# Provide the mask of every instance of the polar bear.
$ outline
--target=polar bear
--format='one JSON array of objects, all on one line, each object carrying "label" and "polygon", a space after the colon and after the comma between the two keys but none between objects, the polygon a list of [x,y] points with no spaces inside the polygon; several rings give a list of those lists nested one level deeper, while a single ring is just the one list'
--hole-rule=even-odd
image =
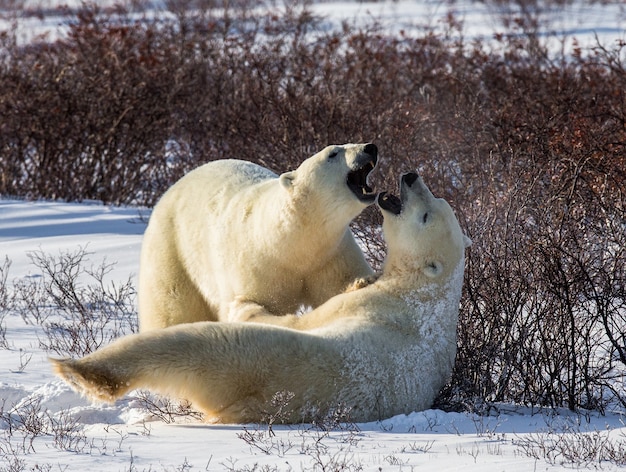
[{"label": "polar bear", "polygon": [[384,214],[383,230],[389,249],[380,278],[365,287],[337,295],[314,310],[291,320],[293,328],[253,322],[223,323],[206,322],[186,324],[127,336],[81,359],[51,360],[56,373],[77,390],[96,400],[111,402],[133,389],[143,388],[188,399],[212,422],[234,423],[262,421],[271,410],[271,399],[278,392],[291,392],[290,411],[285,416],[285,421],[296,422],[313,418],[339,405],[349,409],[352,421],[369,421],[428,408],[451,373],[456,351],[456,331],[464,268],[464,250],[468,243],[451,208],[446,201],[434,197],[417,174],[407,173],[401,179],[401,198],[382,193],[377,201]]},{"label": "polar bear", "polygon": [[141,332],[182,323],[201,321],[234,321],[229,315],[229,303],[235,299],[256,304],[276,316],[294,312],[302,305],[315,307],[342,291],[356,278],[370,275],[372,271],[355,241],[348,226],[352,219],[376,199],[376,195],[368,185],[367,179],[377,162],[377,146],[370,144],[331,145],[304,161],[296,170],[278,176],[261,166],[241,160],[220,160],[203,165],[183,177],[166,192],[155,207],[143,239],[139,275],[139,323]]}]

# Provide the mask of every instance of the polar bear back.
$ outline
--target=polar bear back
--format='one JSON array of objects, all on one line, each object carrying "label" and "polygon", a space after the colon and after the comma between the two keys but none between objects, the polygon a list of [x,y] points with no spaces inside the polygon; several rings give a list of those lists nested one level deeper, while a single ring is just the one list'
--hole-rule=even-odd
[{"label": "polar bear back", "polygon": [[[232,209],[252,191],[256,191],[264,184],[276,181],[277,175],[272,171],[250,162],[230,159],[211,162],[196,169],[184,176],[165,193],[154,209],[144,236],[141,253],[139,302],[140,324],[142,330],[163,327],[178,323],[218,319],[220,306],[211,301],[220,299],[219,293],[228,277],[224,270],[226,251],[219,251],[219,247],[224,245],[221,236],[234,217]],[[227,232],[231,237],[228,242],[229,246],[245,244],[247,238],[255,235],[238,235],[237,241],[232,239],[232,232]]]},{"label": "polar bear back", "polygon": [[[303,305],[316,306],[338,293],[356,277],[366,276],[372,272],[348,228],[350,220],[364,204],[356,207],[354,214],[336,222],[334,229],[320,223],[331,220],[326,214],[314,214],[332,210],[310,204],[301,195],[309,196],[309,201],[324,193],[335,195],[339,206],[354,208],[355,197],[346,190],[346,179],[336,179],[330,184],[323,177],[325,156],[321,153],[306,160],[301,167],[289,174],[308,188],[299,191],[298,202],[294,203],[293,193],[277,174],[254,163],[234,159],[213,161],[190,172],[173,185],[163,196],[154,209],[142,245],[139,280],[139,318],[141,331],[161,328],[177,324],[201,321],[229,321],[230,305],[235,299],[251,302],[276,315],[296,312]],[[322,165],[310,165],[311,160],[318,160]]]}]

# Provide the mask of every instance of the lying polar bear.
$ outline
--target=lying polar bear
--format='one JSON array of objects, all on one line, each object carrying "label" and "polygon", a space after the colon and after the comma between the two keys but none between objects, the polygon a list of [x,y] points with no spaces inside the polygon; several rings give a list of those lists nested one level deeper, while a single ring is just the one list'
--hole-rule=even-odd
[{"label": "lying polar bear", "polygon": [[371,275],[372,271],[355,241],[348,226],[353,218],[375,200],[376,195],[367,184],[368,175],[377,163],[377,147],[372,144],[331,145],[306,160],[295,170],[278,176],[261,166],[241,160],[220,160],[203,165],[183,177],[166,192],[155,207],[143,239],[139,275],[139,318],[140,332],[182,323],[201,321],[234,321],[229,315],[229,303],[235,299],[254,304],[275,315],[294,312],[302,305],[315,307],[344,290],[355,278]]},{"label": "lying polar bear", "polygon": [[294,409],[286,420],[296,422],[308,419],[340,404],[350,409],[353,421],[369,421],[428,408],[452,370],[456,349],[456,331],[464,268],[464,250],[468,243],[450,206],[442,199],[436,199],[415,173],[408,173],[401,178],[401,199],[387,194],[380,195],[377,202],[384,214],[383,229],[388,247],[383,273],[375,282],[363,288],[338,295],[300,318],[287,318],[296,329],[256,323],[193,323],[127,336],[81,359],[52,360],[54,371],[77,390],[96,400],[111,402],[133,389],[144,388],[188,399],[212,421],[231,423],[262,421],[270,408],[269,402],[277,392],[288,391],[294,394],[289,406]]}]

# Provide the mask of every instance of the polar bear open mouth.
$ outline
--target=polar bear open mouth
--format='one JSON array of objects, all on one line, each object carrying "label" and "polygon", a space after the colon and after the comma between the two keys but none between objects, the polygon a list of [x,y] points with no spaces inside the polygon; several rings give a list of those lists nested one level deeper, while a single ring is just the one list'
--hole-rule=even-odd
[{"label": "polar bear open mouth", "polygon": [[370,203],[374,201],[376,194],[367,182],[368,174],[375,168],[376,160],[369,160],[356,169],[348,172],[346,184],[359,200]]},{"label": "polar bear open mouth", "polygon": [[396,215],[401,214],[402,210],[402,202],[400,198],[393,194],[386,192],[381,192],[378,197],[377,203],[382,210],[388,211]]},{"label": "polar bear open mouth", "polygon": [[388,192],[381,192],[378,196],[377,202],[380,208],[386,211],[388,211],[396,215],[402,214],[403,204],[406,200],[406,187],[411,188],[413,184],[419,179],[418,173],[410,172],[409,173],[403,174],[400,180],[400,198],[397,196]]}]

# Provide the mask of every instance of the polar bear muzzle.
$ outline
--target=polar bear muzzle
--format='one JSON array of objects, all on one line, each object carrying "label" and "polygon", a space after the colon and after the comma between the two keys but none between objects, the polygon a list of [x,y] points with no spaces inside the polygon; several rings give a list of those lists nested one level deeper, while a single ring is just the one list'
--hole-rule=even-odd
[{"label": "polar bear muzzle", "polygon": [[387,211],[395,215],[399,215],[402,211],[402,204],[401,200],[397,196],[387,192],[381,192],[378,197],[377,202],[378,206],[383,210]]},{"label": "polar bear muzzle", "polygon": [[377,195],[368,184],[367,180],[370,173],[375,167],[377,162],[377,148],[375,144],[370,143],[364,146],[363,152],[358,155],[355,164],[355,168],[348,173],[346,183],[349,188],[360,201],[367,203],[373,203]]},{"label": "polar bear muzzle", "polygon": [[418,180],[419,176],[417,173],[413,172],[410,172],[403,174],[401,178],[402,182],[407,184],[410,189],[414,183]]},{"label": "polar bear muzzle", "polygon": [[405,191],[407,187],[411,188],[415,182],[419,179],[419,175],[414,172],[409,172],[404,174],[403,174],[400,180],[400,197],[397,196],[388,192],[381,192],[377,199],[377,203],[380,208],[397,216],[401,214],[403,209],[403,204],[406,200],[407,196]]}]

